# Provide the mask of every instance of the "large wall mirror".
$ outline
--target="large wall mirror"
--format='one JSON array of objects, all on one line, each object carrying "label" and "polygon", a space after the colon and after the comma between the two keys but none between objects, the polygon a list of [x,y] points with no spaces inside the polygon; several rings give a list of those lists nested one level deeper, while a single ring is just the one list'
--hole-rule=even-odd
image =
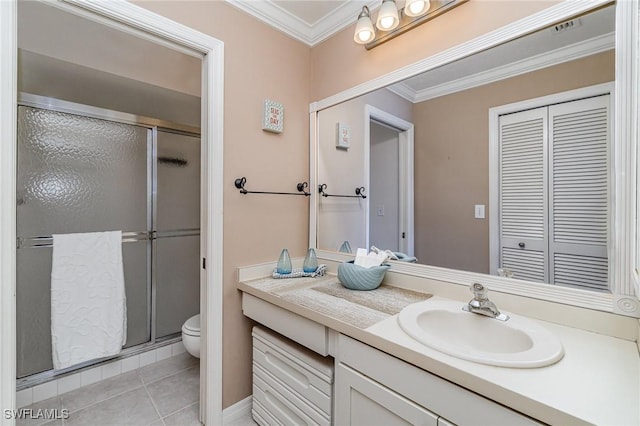
[{"label": "large wall mirror", "polygon": [[347,99],[348,94],[324,100],[315,115],[315,158],[317,186],[321,187],[312,217],[317,248],[328,253],[373,246],[417,258],[417,264],[393,266],[465,281],[480,273],[504,290],[572,302],[585,297],[578,305],[638,316],[637,300],[631,283],[621,284],[620,258],[628,256],[618,241],[616,220],[631,213],[618,211],[624,207],[616,202],[620,150],[636,142],[615,140],[616,68],[620,53],[616,47],[616,4],[602,4],[596,9],[570,14],[537,30],[435,67],[427,65],[420,73]]}]

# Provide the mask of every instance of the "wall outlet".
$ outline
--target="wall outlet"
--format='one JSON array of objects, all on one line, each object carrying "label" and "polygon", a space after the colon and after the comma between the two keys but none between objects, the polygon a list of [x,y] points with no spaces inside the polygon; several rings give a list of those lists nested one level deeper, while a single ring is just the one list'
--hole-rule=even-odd
[{"label": "wall outlet", "polygon": [[475,213],[474,217],[477,219],[484,219],[485,217],[485,205],[475,205]]}]

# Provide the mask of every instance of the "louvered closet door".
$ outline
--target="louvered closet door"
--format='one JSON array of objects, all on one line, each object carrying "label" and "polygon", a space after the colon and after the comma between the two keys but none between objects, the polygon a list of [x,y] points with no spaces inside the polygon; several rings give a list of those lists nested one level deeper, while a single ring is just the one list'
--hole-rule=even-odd
[{"label": "louvered closet door", "polygon": [[501,116],[499,125],[500,137],[500,262],[501,268],[510,268],[515,278],[548,283],[547,258],[547,162],[546,158],[547,144],[547,107]]},{"label": "louvered closet door", "polygon": [[609,106],[610,100],[608,95],[549,106],[550,137],[550,169],[552,178],[550,188],[550,238],[549,253],[551,282],[555,284],[602,290],[608,289],[608,260],[607,253],[608,231],[609,167]]}]

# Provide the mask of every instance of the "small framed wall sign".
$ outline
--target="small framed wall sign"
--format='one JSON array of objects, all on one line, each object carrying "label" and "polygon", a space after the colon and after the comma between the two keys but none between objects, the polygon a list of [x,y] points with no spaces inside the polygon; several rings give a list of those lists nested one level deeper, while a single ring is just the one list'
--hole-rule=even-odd
[{"label": "small framed wall sign", "polygon": [[350,148],[350,128],[348,125],[341,123],[336,123],[336,148],[346,149]]},{"label": "small framed wall sign", "polygon": [[282,133],[283,129],[284,119],[284,106],[280,103],[268,99],[264,101],[264,110],[263,125],[262,129],[266,131],[277,133]]}]

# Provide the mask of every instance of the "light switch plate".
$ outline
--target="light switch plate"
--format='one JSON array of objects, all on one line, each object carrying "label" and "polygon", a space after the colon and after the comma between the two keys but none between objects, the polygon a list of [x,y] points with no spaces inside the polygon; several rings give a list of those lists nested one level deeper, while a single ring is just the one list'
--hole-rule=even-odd
[{"label": "light switch plate", "polygon": [[336,148],[346,149],[350,148],[350,138],[351,134],[349,126],[342,123],[336,123]]},{"label": "light switch plate", "polygon": [[485,217],[485,205],[475,205],[475,213],[474,217],[477,219],[484,219]]}]

